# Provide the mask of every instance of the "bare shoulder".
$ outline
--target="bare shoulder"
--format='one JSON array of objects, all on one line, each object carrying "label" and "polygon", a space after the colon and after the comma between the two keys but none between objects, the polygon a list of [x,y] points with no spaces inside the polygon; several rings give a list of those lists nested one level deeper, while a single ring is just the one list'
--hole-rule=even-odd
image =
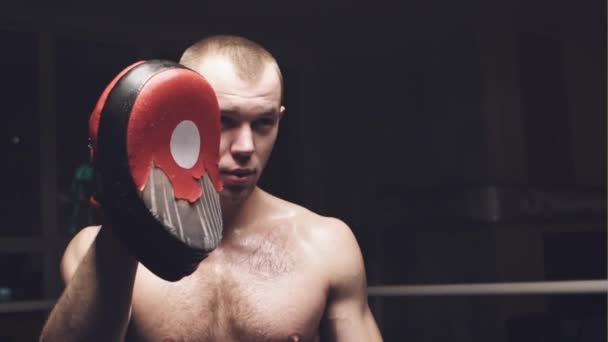
[{"label": "bare shoulder", "polygon": [[334,217],[329,217],[313,214],[315,217],[307,226],[311,237],[311,241],[316,247],[319,254],[326,258],[330,258],[334,262],[327,264],[340,268],[346,267],[350,268],[355,267],[362,259],[359,244],[351,228],[343,221]]},{"label": "bare shoulder", "polygon": [[344,221],[334,217],[324,216],[316,213],[306,208],[293,203],[277,199],[285,209],[289,211],[297,227],[297,232],[299,240],[307,245],[308,249],[319,258],[326,267],[333,273],[338,269],[349,271],[362,268],[363,260],[358,242],[351,228]]},{"label": "bare shoulder", "polygon": [[358,245],[354,234],[351,228],[343,221],[337,218],[320,215],[309,210],[304,216],[307,218],[302,219],[302,226],[308,233],[313,242],[318,245],[322,252],[324,248],[329,248],[329,251],[336,251],[336,247],[345,252],[355,247],[358,251]]},{"label": "bare shoulder", "polygon": [[270,195],[270,201],[274,208],[273,212],[277,212],[280,217],[287,217],[296,223],[300,232],[306,235],[310,234],[310,238],[317,239],[344,239],[348,240],[354,237],[350,228],[345,222],[337,218],[320,215],[304,207],[277,197]]},{"label": "bare shoulder", "polygon": [[323,269],[326,276],[332,289],[357,289],[365,286],[365,269],[363,257],[357,240],[351,228],[343,221],[334,217],[326,217],[310,212],[310,218],[306,222],[305,228],[308,232],[308,241],[319,262],[319,269]]},{"label": "bare shoulder", "polygon": [[74,236],[68,244],[64,252],[61,262],[61,273],[65,285],[69,281],[95,239],[100,229],[100,226],[90,226],[82,229]]}]

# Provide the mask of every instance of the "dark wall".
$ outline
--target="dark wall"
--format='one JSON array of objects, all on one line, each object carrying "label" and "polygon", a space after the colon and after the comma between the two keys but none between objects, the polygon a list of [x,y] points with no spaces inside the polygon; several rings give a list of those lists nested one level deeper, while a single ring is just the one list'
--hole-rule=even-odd
[{"label": "dark wall", "polygon": [[[429,284],[606,278],[605,228],[606,144],[606,86],[605,5],[598,1],[582,3],[537,1],[529,2],[456,2],[360,3],[332,2],[230,6],[226,4],[198,5],[186,11],[179,7],[151,7],[145,16],[138,6],[126,4],[118,12],[113,4],[65,8],[10,8],[2,12],[3,65],[16,66],[5,71],[10,84],[3,91],[7,112],[16,113],[2,129],[8,160],[5,177],[12,180],[8,195],[16,200],[6,213],[10,227],[3,236],[39,235],[40,203],[26,200],[41,190],[38,183],[28,183],[23,179],[43,177],[38,170],[45,151],[38,138],[40,134],[37,71],[45,63],[38,58],[39,36],[50,35],[54,43],[49,55],[54,85],[49,91],[54,121],[57,222],[53,224],[65,239],[90,219],[86,206],[75,215],[75,171],[88,160],[86,123],[98,94],[119,69],[140,58],[178,58],[182,50],[195,39],[210,33],[239,33],[266,45],[277,57],[285,76],[287,109],[275,151],[260,185],[269,191],[325,215],[339,217],[352,227],[364,253],[370,285],[397,284]],[[387,341],[517,341],[566,340],[577,334],[605,340],[605,309],[605,296],[548,296],[397,298],[370,298],[370,303]],[[29,273],[42,262],[23,262]]]}]

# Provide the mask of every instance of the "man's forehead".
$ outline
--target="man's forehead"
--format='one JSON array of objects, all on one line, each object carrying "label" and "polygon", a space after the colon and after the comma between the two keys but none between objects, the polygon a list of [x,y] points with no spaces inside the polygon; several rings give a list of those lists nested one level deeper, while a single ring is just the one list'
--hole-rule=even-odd
[{"label": "man's forehead", "polygon": [[234,78],[238,78],[234,64],[227,58],[223,58],[213,55],[202,58],[195,68],[197,72],[204,76],[212,86],[219,85],[232,81]]},{"label": "man's forehead", "polygon": [[247,98],[239,96],[233,96],[223,93],[218,93],[218,100],[222,113],[234,115],[255,115],[278,114],[280,105],[278,101],[273,97],[268,96],[264,97],[263,96],[252,98]]},{"label": "man's forehead", "polygon": [[229,106],[233,103],[238,103],[242,101],[258,101],[266,103],[266,107],[270,106],[278,107],[280,104],[280,81],[277,74],[273,69],[270,63],[262,71],[259,78],[255,81],[251,81],[245,80],[238,76],[235,65],[227,58],[219,56],[208,56],[203,59],[195,70],[205,77],[216,93],[220,101],[223,106]]}]

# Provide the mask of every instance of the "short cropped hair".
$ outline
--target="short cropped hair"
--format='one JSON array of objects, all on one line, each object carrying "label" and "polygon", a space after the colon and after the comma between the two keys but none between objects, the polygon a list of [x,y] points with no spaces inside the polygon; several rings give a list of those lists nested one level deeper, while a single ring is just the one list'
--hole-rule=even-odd
[{"label": "short cropped hair", "polygon": [[266,65],[270,64],[275,66],[279,77],[281,89],[281,100],[283,92],[283,78],[277,62],[271,53],[259,44],[243,37],[230,35],[215,35],[203,39],[196,42],[186,49],[180,59],[181,64],[194,70],[205,57],[216,54],[222,56],[228,57],[235,67],[237,76],[246,81],[255,82],[261,77]]}]

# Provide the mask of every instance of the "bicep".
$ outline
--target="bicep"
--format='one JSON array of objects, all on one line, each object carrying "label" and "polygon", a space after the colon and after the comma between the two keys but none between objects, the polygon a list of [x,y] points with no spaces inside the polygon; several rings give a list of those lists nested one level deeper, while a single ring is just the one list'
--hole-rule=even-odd
[{"label": "bicep", "polygon": [[343,312],[336,314],[336,313],[327,315],[322,322],[322,329],[323,341],[382,341],[381,335],[373,315],[369,307],[366,305],[362,311],[356,308],[351,308],[354,310],[349,310],[348,308],[344,308]]},{"label": "bicep", "polygon": [[333,260],[330,270],[330,289],[326,312],[322,324],[324,340],[333,341],[381,341],[382,339],[376,323],[368,304],[367,285],[366,275],[363,258],[358,244],[350,228],[339,221],[334,233],[333,245],[338,248],[333,251]]}]

